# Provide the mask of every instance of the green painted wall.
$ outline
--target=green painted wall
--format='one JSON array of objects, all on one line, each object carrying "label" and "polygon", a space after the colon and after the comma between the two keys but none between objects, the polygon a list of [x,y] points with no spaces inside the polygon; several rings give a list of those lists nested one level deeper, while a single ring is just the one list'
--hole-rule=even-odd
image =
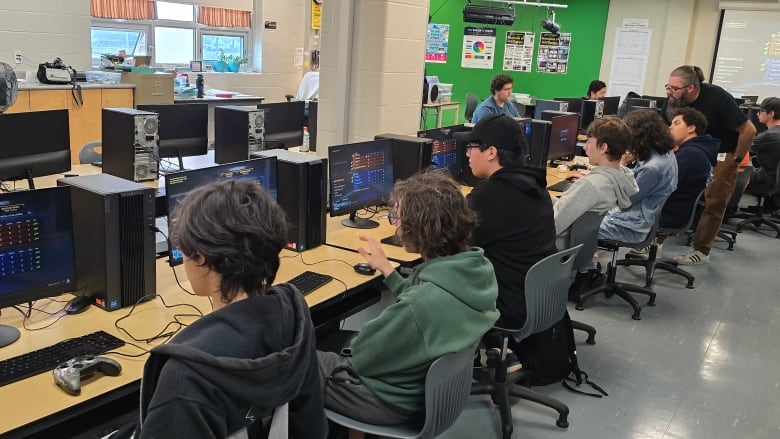
[{"label": "green painted wall", "polygon": [[[561,26],[561,32],[572,34],[568,72],[564,74],[536,73],[536,59],[540,34],[546,31],[539,25],[548,12],[545,7],[523,6],[515,5],[516,19],[512,26],[506,26],[470,23],[463,23],[462,10],[466,0],[430,0],[430,12],[433,16],[431,23],[449,24],[450,28],[447,63],[426,63],[427,75],[437,75],[442,83],[454,83],[452,100],[461,102],[459,119],[464,123],[465,97],[467,93],[475,93],[481,100],[490,95],[490,83],[495,74],[506,73],[514,77],[514,93],[528,93],[544,100],[555,97],[584,96],[590,81],[599,77],[609,4],[609,0],[557,0],[549,2],[570,5],[565,9],[556,9],[556,20]],[[465,26],[493,27],[497,29],[494,66],[493,70],[485,69],[461,68],[463,32]],[[508,72],[502,70],[505,39],[508,30],[535,32],[534,59],[531,72]],[[448,111],[443,118],[448,121],[453,119]],[[475,1],[474,4],[501,5]]]}]

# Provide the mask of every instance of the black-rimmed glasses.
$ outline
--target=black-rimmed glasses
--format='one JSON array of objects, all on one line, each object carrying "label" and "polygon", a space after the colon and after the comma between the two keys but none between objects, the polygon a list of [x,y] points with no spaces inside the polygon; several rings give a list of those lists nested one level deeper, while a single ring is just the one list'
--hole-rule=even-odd
[{"label": "black-rimmed glasses", "polygon": [[664,89],[667,91],[677,92],[678,91],[687,88],[690,84],[683,86],[672,86],[668,84],[665,84]]}]

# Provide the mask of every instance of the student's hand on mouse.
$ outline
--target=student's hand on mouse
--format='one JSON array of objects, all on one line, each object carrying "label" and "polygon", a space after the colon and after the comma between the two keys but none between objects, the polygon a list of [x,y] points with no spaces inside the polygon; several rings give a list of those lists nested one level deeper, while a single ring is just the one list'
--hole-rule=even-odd
[{"label": "student's hand on mouse", "polygon": [[359,253],[366,261],[370,265],[374,268],[377,269],[386,277],[393,271],[393,268],[385,254],[379,241],[371,237],[365,236],[359,236],[359,240],[366,242],[368,245],[368,251],[362,247],[357,248]]}]

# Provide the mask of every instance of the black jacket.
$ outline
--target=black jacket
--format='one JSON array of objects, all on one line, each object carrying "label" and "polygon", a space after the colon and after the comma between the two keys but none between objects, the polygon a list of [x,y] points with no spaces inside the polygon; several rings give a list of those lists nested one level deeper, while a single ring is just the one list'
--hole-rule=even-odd
[{"label": "black jacket", "polygon": [[706,186],[713,166],[715,166],[717,154],[720,147],[720,141],[710,135],[696,136],[683,143],[675,153],[678,169],[678,178],[677,189],[671,194],[664,207],[660,221],[663,227],[681,227],[688,221],[693,205],[697,196]]},{"label": "black jacket", "polygon": [[307,304],[300,293],[288,284],[271,287],[266,295],[241,300],[205,316],[186,328],[168,344],[155,347],[145,366],[141,387],[141,409],[139,427],[135,438],[224,438],[246,428],[250,437],[263,437],[261,422],[254,422],[268,417],[272,409],[289,401],[290,438],[325,438],[327,430],[320,390],[314,331]]},{"label": "black jacket", "polygon": [[555,243],[555,226],[551,199],[546,189],[546,170],[542,168],[523,167],[519,168],[503,168],[497,171],[487,180],[477,186],[469,195],[470,203],[477,212],[479,221],[474,233],[474,244],[484,249],[485,255],[493,264],[499,287],[497,306],[501,316],[496,325],[511,328],[521,328],[526,318],[524,288],[525,276],[529,268],[540,260],[556,252]]}]

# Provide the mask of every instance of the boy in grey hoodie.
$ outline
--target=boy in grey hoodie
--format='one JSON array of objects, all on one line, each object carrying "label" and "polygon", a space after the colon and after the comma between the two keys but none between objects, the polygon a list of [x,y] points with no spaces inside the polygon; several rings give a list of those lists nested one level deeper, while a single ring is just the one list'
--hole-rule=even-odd
[{"label": "boy in grey hoodie", "polygon": [[632,133],[622,120],[609,117],[595,120],[588,128],[588,138],[584,148],[590,165],[595,166],[587,176],[578,179],[553,205],[556,233],[560,241],[574,221],[587,211],[602,213],[616,207],[624,209],[631,205],[630,197],[639,191],[633,172],[619,163],[632,140]]}]

